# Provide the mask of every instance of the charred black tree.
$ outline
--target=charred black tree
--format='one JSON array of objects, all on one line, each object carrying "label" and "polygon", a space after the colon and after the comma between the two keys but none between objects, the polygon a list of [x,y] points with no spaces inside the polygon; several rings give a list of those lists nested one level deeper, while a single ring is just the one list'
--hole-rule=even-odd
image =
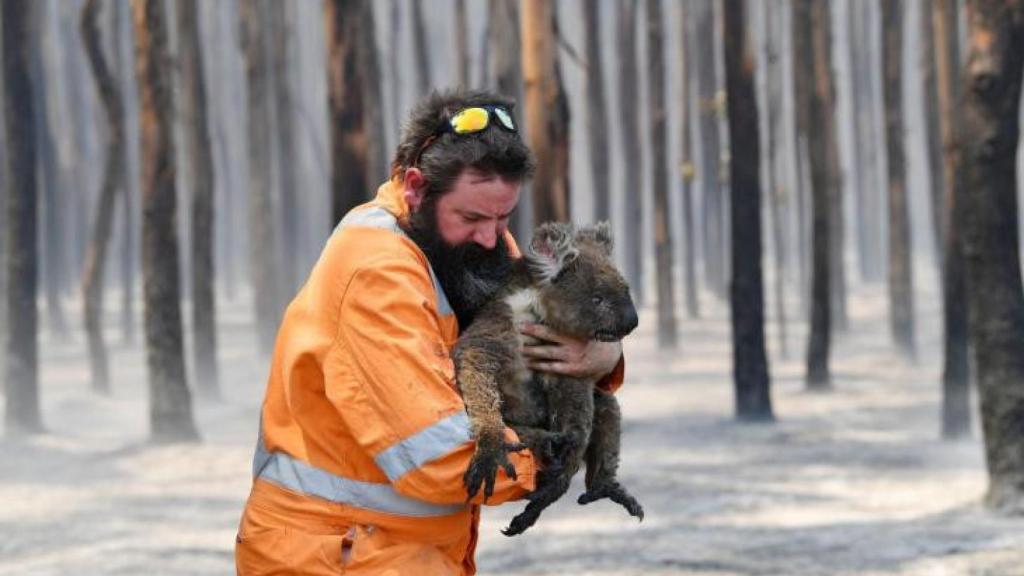
[{"label": "charred black tree", "polygon": [[910,358],[915,357],[913,294],[913,272],[911,254],[910,220],[906,177],[903,116],[902,107],[902,81],[903,77],[902,50],[903,1],[899,0],[880,0],[882,15],[886,144],[888,164],[889,236],[889,291],[891,332],[898,351]]},{"label": "charred black tree", "polygon": [[696,3],[699,7],[696,11],[697,25],[695,33],[699,56],[696,61],[698,83],[702,166],[699,173],[703,186],[703,213],[704,267],[706,283],[713,293],[724,298],[726,290],[726,271],[724,205],[724,193],[721,178],[721,140],[719,124],[722,106],[716,72],[714,55],[716,50],[714,8],[714,0]]},{"label": "charred black tree", "polygon": [[[523,103],[523,77],[522,73],[519,4],[518,0],[490,0],[488,14],[488,44],[490,48],[487,57],[489,85],[500,94],[510,97],[519,103]],[[529,238],[531,234],[531,215],[526,209],[526,199],[521,198],[520,203],[521,208],[513,212],[509,225],[510,229],[517,233],[518,237]]]},{"label": "charred black tree", "polygon": [[204,57],[200,40],[197,0],[182,0],[176,5],[177,11],[182,83],[183,113],[186,118],[186,137],[191,179],[189,187],[192,191],[191,206],[192,299],[194,368],[197,381],[196,389],[205,398],[218,400],[220,396],[218,379],[216,326],[215,277],[213,247],[214,237],[214,169],[208,117],[206,88],[203,72]]},{"label": "charred black tree", "polygon": [[7,286],[6,362],[4,367],[5,431],[8,436],[20,436],[43,432],[38,390],[37,269],[36,141],[33,108],[37,103],[30,77],[33,0],[4,0],[0,5],[0,19],[2,23],[3,96],[7,161],[6,170],[5,259]]},{"label": "charred black tree", "polygon": [[263,355],[269,355],[273,347],[279,316],[277,275],[274,264],[275,230],[271,197],[271,152],[270,115],[272,102],[270,88],[270,67],[265,24],[268,18],[267,0],[242,0],[240,4],[241,40],[245,61],[248,90],[248,143],[250,263],[251,281],[253,286],[258,348]]},{"label": "charred black tree", "polygon": [[524,83],[527,134],[530,146],[537,158],[537,168],[532,184],[534,222],[567,221],[571,218],[569,200],[569,107],[561,76],[556,41],[556,13],[552,0],[525,0],[522,4],[522,64]]},{"label": "charred black tree", "polygon": [[351,209],[367,200],[373,184],[369,177],[370,138],[365,110],[366,94],[364,87],[369,81],[362,52],[368,49],[362,32],[364,12],[372,9],[368,2],[332,0],[324,3],[327,45],[328,102],[332,153],[331,183],[333,207],[333,223],[338,222]]},{"label": "charred black tree", "polygon": [[942,141],[942,167],[945,183],[942,213],[944,235],[942,276],[943,288],[944,349],[942,422],[941,431],[943,438],[952,439],[970,435],[971,426],[970,383],[968,356],[968,327],[963,255],[959,220],[956,216],[964,185],[961,148],[963,125],[960,103],[962,99],[959,35],[952,32],[960,29],[959,12],[956,0],[933,0],[931,19],[934,28],[936,67],[940,125]]},{"label": "charred black tree", "polygon": [[1019,253],[1016,155],[1020,136],[1019,127],[1022,75],[1024,71],[1024,3],[1020,0],[968,0],[968,62],[965,69],[963,158],[965,181],[960,211],[968,295],[970,334],[976,361],[989,481],[986,503],[995,510],[1018,514],[1024,513],[1024,394],[1024,302]]},{"label": "charred black tree", "polygon": [[617,63],[619,99],[619,121],[621,125],[622,147],[624,159],[621,190],[624,204],[623,225],[624,234],[620,243],[626,278],[632,289],[632,295],[638,307],[644,304],[643,261],[641,234],[643,219],[642,191],[643,187],[642,168],[639,109],[634,100],[634,94],[639,82],[636,32],[637,0],[617,0],[616,42],[618,54]]},{"label": "charred black tree", "polygon": [[758,109],[754,90],[754,66],[745,20],[746,0],[726,0],[724,16],[725,59],[727,106],[731,154],[730,171],[732,193],[730,205],[732,265],[730,293],[733,340],[734,382],[736,398],[736,415],[740,420],[756,421],[773,420],[764,333],[764,304],[762,271],[760,153]]},{"label": "charred black tree", "polygon": [[647,0],[646,7],[647,27],[647,45],[649,73],[649,107],[651,164],[654,206],[654,232],[656,267],[658,328],[658,344],[661,349],[674,349],[677,345],[677,334],[673,274],[673,252],[670,218],[669,193],[669,169],[667,155],[667,130],[668,120],[665,102],[665,79],[663,25],[660,0]]},{"label": "charred black tree", "polygon": [[920,67],[923,87],[925,119],[927,172],[930,180],[930,200],[932,227],[937,265],[940,271],[939,277],[942,278],[944,243],[944,225],[942,216],[945,191],[949,184],[945,182],[942,159],[942,142],[940,125],[939,92],[936,64],[936,53],[937,46],[931,14],[936,0],[924,0],[921,7]]},{"label": "charred black tree", "polygon": [[583,6],[586,63],[587,132],[589,140],[595,220],[600,221],[608,220],[611,214],[610,175],[610,166],[607,107],[604,86],[603,59],[601,55],[601,4],[595,1],[588,1]]},{"label": "charred black tree", "polygon": [[794,5],[794,67],[796,74],[798,101],[798,114],[806,114],[802,124],[808,128],[807,133],[811,173],[812,239],[811,322],[808,344],[806,385],[808,389],[817,390],[831,388],[829,357],[831,344],[830,267],[830,204],[834,183],[829,173],[827,139],[833,138],[831,111],[827,106],[827,88],[821,81],[828,76],[819,73],[820,68],[830,66],[824,47],[820,45],[824,35],[815,33],[814,27],[821,25],[821,16],[828,17],[828,3],[814,0],[798,0]]},{"label": "charred black tree", "polygon": [[175,176],[176,166],[173,139],[173,104],[166,18],[161,0],[133,0],[136,50],[136,66],[140,97],[143,216],[143,273],[147,359],[149,386],[151,437],[158,442],[195,441],[198,435],[193,419],[190,393],[187,386],[183,347],[180,302]]},{"label": "charred black tree", "polygon": [[693,159],[692,122],[692,91],[691,79],[695,50],[693,42],[692,18],[689,3],[684,3],[679,7],[681,22],[679,30],[682,38],[680,45],[682,52],[677,60],[680,67],[680,76],[682,84],[679,112],[681,119],[681,149],[682,203],[681,201],[684,245],[682,266],[687,312],[690,318],[700,317],[699,296],[697,290],[696,255],[696,240],[694,214],[694,179],[696,172]]},{"label": "charred black tree", "polygon": [[123,186],[125,146],[123,136],[124,113],[119,88],[104,55],[97,23],[100,7],[99,0],[88,0],[83,8],[80,24],[82,38],[100,97],[107,116],[109,139],[100,194],[94,221],[90,246],[86,258],[82,281],[84,323],[87,334],[93,390],[102,394],[111,394],[107,352],[102,332],[102,306],[104,271],[108,245],[110,239],[118,192]]}]

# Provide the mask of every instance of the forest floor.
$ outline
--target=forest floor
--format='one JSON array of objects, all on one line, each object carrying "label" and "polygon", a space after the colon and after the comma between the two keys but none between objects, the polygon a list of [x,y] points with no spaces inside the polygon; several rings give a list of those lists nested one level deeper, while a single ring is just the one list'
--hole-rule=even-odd
[{"label": "forest floor", "polygon": [[[850,329],[837,339],[833,354],[834,391],[806,393],[801,377],[805,333],[802,322],[791,322],[788,361],[778,353],[775,324],[769,326],[775,424],[738,424],[732,419],[731,348],[727,308],[705,297],[702,320],[681,319],[681,349],[670,354],[656,350],[652,311],[644,310],[640,330],[627,340],[627,383],[619,394],[625,417],[621,479],[645,505],[646,519],[640,524],[609,502],[577,506],[578,484],[524,535],[509,539],[498,532],[521,507],[518,503],[485,510],[478,560],[481,574],[894,575],[1024,575],[1024,520],[993,516],[979,504],[987,484],[979,432],[964,442],[938,440],[940,322],[935,298],[918,303],[919,360],[913,364],[896,357],[889,344],[884,287],[866,287],[850,296]],[[232,574],[235,529],[250,483],[250,464],[267,364],[253,352],[248,304],[241,299],[220,309],[222,403],[197,402],[196,413],[203,440],[200,445],[148,445],[145,365],[142,349],[123,345],[112,313],[109,319],[114,395],[105,399],[90,392],[83,336],[64,342],[44,333],[41,343],[41,382],[46,434],[26,441],[0,441],[0,575],[59,574]]]}]

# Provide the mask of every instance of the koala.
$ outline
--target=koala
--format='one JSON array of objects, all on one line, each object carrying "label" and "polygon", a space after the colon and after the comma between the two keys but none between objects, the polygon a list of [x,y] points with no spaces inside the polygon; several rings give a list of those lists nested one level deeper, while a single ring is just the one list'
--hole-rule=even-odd
[{"label": "koala", "polygon": [[[547,464],[538,475],[537,489],[528,496],[529,504],[502,533],[510,536],[522,533],[535,523],[542,511],[567,492],[573,476],[586,461],[585,492],[577,501],[583,505],[606,497],[621,505],[632,515],[642,520],[643,508],[616,480],[622,417],[615,396],[596,388],[594,381],[528,370],[521,352],[526,339],[516,328],[520,322],[540,323],[560,333],[587,340],[618,341],[638,327],[638,316],[626,282],[611,261],[612,241],[608,223],[574,229],[571,224],[547,223],[537,229],[527,251],[512,267],[507,283],[477,314],[473,322],[462,332],[454,350],[457,382],[465,402],[478,448],[463,479],[471,499],[483,485],[485,501],[492,495],[498,467],[514,478],[515,470],[507,458],[507,452],[529,448]],[[511,444],[504,441],[505,424],[517,431],[521,443]]]}]

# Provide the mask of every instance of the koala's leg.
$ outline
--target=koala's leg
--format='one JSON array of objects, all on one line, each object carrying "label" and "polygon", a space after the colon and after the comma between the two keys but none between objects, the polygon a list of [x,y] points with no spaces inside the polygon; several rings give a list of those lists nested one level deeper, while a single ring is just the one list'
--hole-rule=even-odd
[{"label": "koala's leg", "polygon": [[483,330],[473,333],[472,325],[467,338],[461,339],[455,350],[456,378],[470,419],[472,431],[477,444],[475,454],[463,479],[470,499],[476,494],[483,484],[485,501],[492,495],[498,468],[503,468],[510,478],[516,478],[515,470],[507,456],[507,452],[525,449],[525,444],[506,444],[504,437],[504,425],[501,415],[501,400],[498,383],[506,374],[514,351],[500,339],[489,338],[489,333]]},{"label": "koala's leg", "polygon": [[579,469],[582,464],[592,425],[594,409],[592,385],[589,381],[544,375],[542,379],[550,422],[550,431],[567,438],[570,443],[565,458],[559,465],[542,469],[537,478],[537,489],[528,496],[529,503],[524,511],[515,517],[503,533],[510,536],[522,533],[536,522],[542,512],[568,491],[572,477]]},{"label": "koala's leg", "polygon": [[534,455],[539,458],[545,467],[562,467],[576,448],[575,436],[571,434],[551,431],[542,428],[518,425],[512,425],[518,436],[521,443],[531,450]]},{"label": "koala's leg", "polygon": [[585,483],[587,490],[578,500],[579,504],[586,504],[606,497],[621,505],[632,515],[642,520],[644,515],[642,507],[637,500],[620,485],[616,477],[619,461],[621,430],[621,412],[618,402],[612,394],[594,389],[594,411],[593,428],[586,454],[586,470]]}]

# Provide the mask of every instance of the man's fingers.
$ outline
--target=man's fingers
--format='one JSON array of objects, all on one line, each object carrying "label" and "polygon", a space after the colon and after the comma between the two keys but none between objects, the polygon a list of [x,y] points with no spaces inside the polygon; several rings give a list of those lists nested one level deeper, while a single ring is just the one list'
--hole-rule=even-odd
[{"label": "man's fingers", "polygon": [[560,346],[544,345],[536,345],[532,346],[523,346],[522,351],[524,356],[541,360],[562,360],[565,356],[564,348]]},{"label": "man's fingers", "polygon": [[565,344],[572,340],[552,330],[545,325],[529,323],[525,323],[520,326],[520,332],[546,341]]},{"label": "man's fingers", "polygon": [[573,375],[570,365],[567,363],[559,361],[546,361],[541,360],[528,362],[530,369],[538,371],[560,374],[567,375]]}]

